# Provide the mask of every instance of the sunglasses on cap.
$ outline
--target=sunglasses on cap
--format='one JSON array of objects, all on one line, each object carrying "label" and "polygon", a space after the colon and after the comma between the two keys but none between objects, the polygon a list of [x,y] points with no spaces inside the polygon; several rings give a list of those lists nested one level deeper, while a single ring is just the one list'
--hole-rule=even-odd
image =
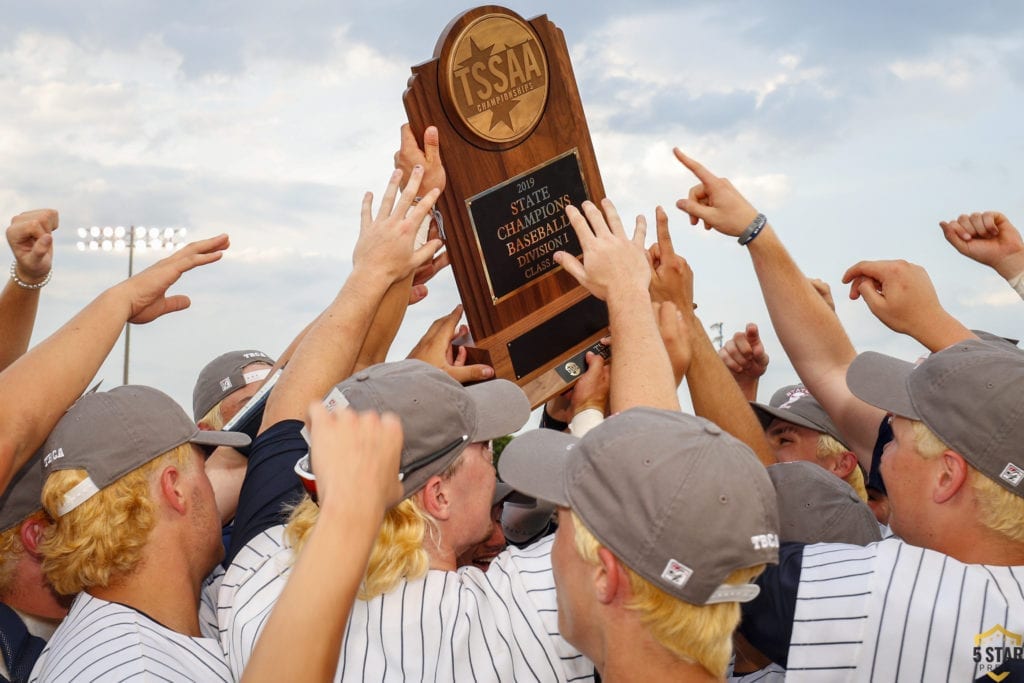
[{"label": "sunglasses on cap", "polygon": [[[455,440],[440,449],[409,465],[400,469],[398,475],[398,481],[403,481],[408,475],[429,465],[445,456],[469,440],[469,436],[464,434]],[[303,487],[313,500],[317,503],[316,477],[312,470],[310,454],[307,453],[295,463],[294,471],[298,476]]]}]

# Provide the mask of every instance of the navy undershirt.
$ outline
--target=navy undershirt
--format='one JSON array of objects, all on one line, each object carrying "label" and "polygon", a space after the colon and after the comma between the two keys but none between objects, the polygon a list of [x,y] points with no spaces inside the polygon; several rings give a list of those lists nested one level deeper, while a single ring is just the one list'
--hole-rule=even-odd
[{"label": "navy undershirt", "polygon": [[295,463],[308,452],[309,448],[301,433],[304,423],[300,420],[283,420],[262,432],[252,443],[245,477],[241,488],[231,541],[223,565],[227,567],[239,551],[253,538],[265,530],[285,523],[291,507],[300,502],[304,494],[304,490],[294,470]]}]

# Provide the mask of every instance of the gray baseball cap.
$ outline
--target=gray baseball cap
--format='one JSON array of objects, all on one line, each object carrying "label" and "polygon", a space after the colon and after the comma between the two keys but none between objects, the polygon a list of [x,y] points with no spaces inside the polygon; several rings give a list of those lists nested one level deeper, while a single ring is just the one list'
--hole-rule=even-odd
[{"label": "gray baseball cap", "polygon": [[200,372],[193,390],[193,413],[195,421],[199,421],[215,406],[233,392],[251,383],[265,379],[269,369],[244,373],[243,368],[254,363],[264,363],[271,367],[276,362],[261,350],[238,350],[227,352],[210,361]]},{"label": "gray baseball cap", "polygon": [[777,419],[811,429],[831,436],[848,448],[846,441],[820,404],[802,384],[784,386],[774,393],[768,405],[752,402],[751,405],[760,420],[763,429],[767,429],[773,419]]},{"label": "gray baseball cap", "polygon": [[463,386],[439,369],[417,359],[372,365],[338,384],[332,394],[339,395],[355,410],[389,411],[398,415],[402,424],[404,438],[401,459],[405,497],[410,496],[424,486],[429,478],[444,471],[470,443],[490,440],[516,431],[525,424],[530,414],[530,403],[519,386],[507,380],[495,379],[470,386]]},{"label": "gray baseball cap", "polygon": [[809,544],[829,542],[862,545],[881,540],[881,533],[876,519],[870,508],[857,495],[849,484],[817,464],[804,461],[772,464],[767,471],[776,490],[780,525],[780,541]]},{"label": "gray baseball cap", "polygon": [[0,532],[6,531],[19,524],[34,512],[41,509],[41,495],[43,482],[42,459],[42,452],[39,451],[24,465],[15,474],[7,488],[0,497]]},{"label": "gray baseball cap", "polygon": [[498,464],[501,477],[522,492],[572,509],[597,539],[631,569],[666,592],[692,604],[751,601],[759,592],[757,585],[723,585],[725,578],[737,569],[778,561],[778,517],[774,489],[764,468],[749,448],[708,420],[677,412],[648,408],[634,408],[607,419],[581,438],[542,428],[516,437],[506,448]]},{"label": "gray baseball cap", "polygon": [[147,386],[127,385],[104,392],[89,393],[81,397],[64,415],[48,437],[42,449],[44,476],[59,470],[83,469],[89,474],[84,480],[69,490],[57,512],[57,516],[63,516],[121,477],[180,445],[190,443],[205,446],[222,446],[241,447],[249,444],[250,438],[241,432],[201,431],[176,402],[164,393]]},{"label": "gray baseball cap", "polygon": [[899,416],[921,421],[953,450],[960,454],[976,469],[1016,495],[1024,496],[1024,402],[1024,353],[1006,344],[967,340],[933,354],[917,365],[875,352],[866,352],[858,355],[848,369],[846,381],[853,394],[868,403]]},{"label": "gray baseball cap", "polygon": [[508,542],[516,544],[525,544],[539,537],[546,532],[556,511],[556,507],[554,503],[537,499],[532,497],[525,496],[520,500],[506,500],[503,507],[501,521],[503,532]]}]

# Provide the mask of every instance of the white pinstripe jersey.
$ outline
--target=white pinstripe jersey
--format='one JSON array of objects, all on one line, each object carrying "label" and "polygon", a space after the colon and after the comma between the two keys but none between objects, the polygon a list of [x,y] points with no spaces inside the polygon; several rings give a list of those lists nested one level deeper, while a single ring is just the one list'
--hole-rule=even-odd
[{"label": "white pinstripe jersey", "polygon": [[200,622],[205,637],[192,638],[162,626],[137,610],[81,593],[76,598],[68,615],[43,650],[30,678],[30,683],[140,680],[153,681],[193,681],[205,682],[231,681],[231,675],[214,632],[207,632],[207,624]]},{"label": "white pinstripe jersey", "polygon": [[[594,666],[559,635],[550,555],[551,537],[525,550],[510,549],[497,556],[486,573],[470,566],[457,572],[431,571],[418,580],[404,581],[388,593],[368,601],[356,600],[345,634],[336,681],[593,681]],[[258,535],[238,554],[222,580],[218,603],[221,638],[233,675],[239,677],[290,571],[291,551],[283,546],[283,526],[276,526]]]},{"label": "white pinstripe jersey", "polygon": [[997,671],[1005,658],[1021,658],[1024,629],[1024,568],[963,564],[939,552],[919,548],[894,538],[864,547],[830,544],[805,547],[787,668],[787,681],[944,681],[1003,680],[998,673],[988,678],[989,671]]},{"label": "white pinstripe jersey", "polygon": [[786,670],[775,663],[770,663],[767,666],[757,671],[745,674],[728,673],[725,683],[783,683],[786,679]]}]

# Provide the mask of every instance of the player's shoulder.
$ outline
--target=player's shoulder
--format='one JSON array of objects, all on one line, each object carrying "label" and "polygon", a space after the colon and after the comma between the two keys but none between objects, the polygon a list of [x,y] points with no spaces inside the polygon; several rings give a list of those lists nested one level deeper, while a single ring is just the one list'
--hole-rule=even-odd
[{"label": "player's shoulder", "polygon": [[240,623],[247,623],[251,618],[261,622],[282,591],[293,564],[293,554],[284,539],[284,525],[278,525],[264,530],[250,540],[237,554],[220,579],[216,597],[217,620],[222,633]]},{"label": "player's shoulder", "polygon": [[[121,604],[105,601],[83,593],[77,596],[68,615],[56,631],[40,655],[33,674],[33,680],[58,681],[83,681],[96,680],[112,675],[120,679],[142,671],[139,655],[146,645],[146,635],[140,627],[143,616],[134,610]],[[137,653],[129,659],[126,652]]]},{"label": "player's shoulder", "polygon": [[285,539],[285,525],[275,525],[264,530],[252,538],[237,554],[225,571],[220,580],[221,587],[235,587],[238,582],[251,576],[268,570],[277,573],[287,572],[293,562],[293,554]]}]

